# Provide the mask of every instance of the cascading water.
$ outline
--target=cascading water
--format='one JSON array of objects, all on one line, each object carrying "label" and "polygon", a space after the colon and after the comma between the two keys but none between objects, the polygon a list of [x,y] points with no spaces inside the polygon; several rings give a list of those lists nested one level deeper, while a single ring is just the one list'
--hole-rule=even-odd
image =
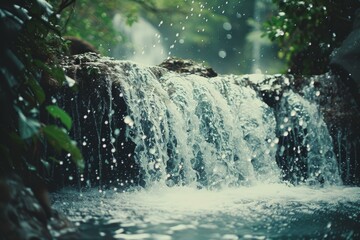
[{"label": "cascading water", "polygon": [[[279,169],[276,163],[276,153],[280,137],[282,139],[279,154],[283,157],[286,146],[286,136],[291,135],[296,142],[290,147],[297,148],[297,156],[289,160],[289,153],[284,161],[291,161],[286,173],[301,178],[298,182],[307,180],[312,183],[341,184],[337,164],[332,149],[331,138],[316,106],[297,94],[290,91],[285,94],[276,112],[277,124],[273,109],[264,103],[261,97],[239,76],[222,76],[209,79],[195,75],[183,75],[168,73],[158,79],[151,70],[135,65],[126,69],[125,78],[119,79],[129,110],[124,120],[128,127],[128,136],[136,145],[135,154],[136,160],[141,166],[143,177],[148,185],[152,185],[154,181],[170,185],[184,185],[194,183],[203,187],[235,186],[258,182],[278,182],[281,178]],[[266,78],[261,75],[250,75],[250,79],[259,77]],[[298,166],[297,161],[302,163]]]},{"label": "cascading water", "polygon": [[338,165],[333,150],[332,140],[326,125],[317,106],[295,93],[290,91],[282,97],[280,105],[281,111],[277,112],[278,126],[278,135],[281,139],[279,153],[279,158],[286,162],[280,163],[281,166],[287,166],[286,173],[290,179],[297,183],[304,181],[306,179],[311,184],[323,183],[328,184],[341,184]]},{"label": "cascading water", "polygon": [[[85,237],[119,239],[252,239],[301,237],[321,238],[342,236],[346,238],[359,237],[360,233],[354,226],[360,226],[359,189],[343,187],[339,173],[338,165],[333,149],[332,139],[314,98],[318,93],[310,88],[302,95],[286,89],[275,100],[274,104],[266,104],[262,92],[272,87],[262,83],[272,76],[258,75],[238,76],[230,75],[207,78],[192,74],[179,74],[157,67],[147,67],[128,62],[109,60],[92,65],[106,65],[111,71],[101,84],[105,84],[104,91],[99,88],[96,92],[105,94],[97,99],[87,95],[83,104],[94,114],[95,128],[75,134],[84,140],[84,135],[95,134],[93,141],[86,143],[95,146],[101,139],[101,149],[92,152],[101,154],[98,165],[93,163],[91,171],[97,173],[100,178],[113,177],[100,183],[100,191],[84,191],[80,195],[68,190],[55,194],[55,207],[64,211],[78,224]],[[131,152],[124,151],[124,146],[132,142],[134,147]],[[118,186],[134,186],[137,182],[143,188],[127,188]],[[284,77],[285,86],[289,79]],[[78,205],[86,201],[86,206]],[[126,102],[126,110],[122,106]]]},{"label": "cascading water", "polygon": [[126,119],[130,132],[129,136],[136,145],[135,153],[137,160],[141,165],[146,180],[149,185],[155,179],[170,184],[187,184],[197,181],[201,186],[230,185],[238,185],[245,182],[263,181],[266,179],[273,182],[279,180],[279,172],[275,162],[275,145],[270,146],[275,137],[275,119],[272,110],[265,104],[261,100],[251,88],[242,86],[236,83],[236,77],[217,77],[210,80],[199,76],[181,76],[169,73],[158,80],[151,72],[133,68],[128,73],[130,77],[122,80],[122,86],[130,111]]}]

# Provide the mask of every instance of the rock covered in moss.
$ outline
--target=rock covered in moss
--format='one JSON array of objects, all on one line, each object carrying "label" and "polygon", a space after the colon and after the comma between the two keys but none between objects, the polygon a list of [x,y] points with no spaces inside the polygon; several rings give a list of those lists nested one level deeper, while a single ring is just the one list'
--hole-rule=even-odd
[{"label": "rock covered in moss", "polygon": [[192,60],[176,58],[169,58],[160,64],[159,66],[178,73],[186,73],[198,75],[205,77],[212,78],[210,77],[215,77],[218,75],[212,68],[208,67],[206,67],[200,63],[198,63]]}]

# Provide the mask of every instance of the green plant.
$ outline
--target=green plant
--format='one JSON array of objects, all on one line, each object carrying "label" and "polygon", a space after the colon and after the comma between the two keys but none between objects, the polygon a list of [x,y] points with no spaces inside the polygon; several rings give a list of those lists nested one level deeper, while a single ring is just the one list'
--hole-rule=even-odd
[{"label": "green plant", "polygon": [[[0,3],[0,30],[3,34],[0,44],[0,52],[1,56],[0,65],[0,112],[1,116],[0,121],[0,173],[5,174],[14,171],[25,176],[44,176],[51,161],[57,157],[62,150],[71,154],[73,160],[79,168],[83,168],[82,154],[75,144],[68,135],[72,122],[68,114],[55,105],[50,105],[50,99],[45,90],[53,85],[61,86],[66,83],[65,75],[59,64],[59,58],[63,53],[66,46],[60,35],[57,12],[45,0],[7,0]],[[44,150],[46,146],[50,146],[55,150],[54,155],[44,158]],[[48,124],[42,116],[48,114],[53,117],[53,122],[59,121],[60,125]],[[68,1],[62,0],[63,4]]]},{"label": "green plant", "polygon": [[277,7],[277,13],[272,16],[269,21],[265,24],[266,34],[271,40],[278,44],[280,48],[279,57],[285,59],[288,64],[289,71],[293,73],[308,74],[320,74],[326,72],[328,69],[330,55],[334,49],[338,47],[351,30],[355,10],[360,7],[360,2],[356,0],[306,0],[302,1],[292,0],[273,0]]},{"label": "green plant", "polygon": [[[120,0],[99,1],[77,0],[68,0],[67,8],[62,13],[62,17],[60,21],[61,31],[64,35],[72,36],[87,40],[92,44],[104,55],[108,55],[112,46],[125,41],[123,36],[113,28],[113,18],[116,13],[122,13],[126,18],[127,24],[131,25],[133,23],[137,21],[140,10],[145,9],[148,11],[157,11],[158,9],[154,2],[155,1],[131,0]],[[49,1],[55,6],[60,1],[54,0]],[[59,4],[57,8],[62,9],[65,4]]]}]

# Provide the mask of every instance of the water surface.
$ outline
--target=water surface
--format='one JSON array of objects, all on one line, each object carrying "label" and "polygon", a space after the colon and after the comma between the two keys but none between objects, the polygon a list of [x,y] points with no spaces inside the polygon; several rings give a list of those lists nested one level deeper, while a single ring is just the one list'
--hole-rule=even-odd
[{"label": "water surface", "polygon": [[[268,184],[248,187],[230,188],[219,190],[208,190],[189,187],[154,187],[137,191],[119,193],[113,190],[104,191],[100,193],[95,189],[81,193],[68,189],[54,195],[54,207],[66,213],[79,229],[82,238],[91,239],[254,239],[356,239],[360,238],[360,188],[346,187],[336,187],[314,188],[303,186],[294,187],[283,184]],[[74,234],[70,232],[61,235],[65,238]]]}]

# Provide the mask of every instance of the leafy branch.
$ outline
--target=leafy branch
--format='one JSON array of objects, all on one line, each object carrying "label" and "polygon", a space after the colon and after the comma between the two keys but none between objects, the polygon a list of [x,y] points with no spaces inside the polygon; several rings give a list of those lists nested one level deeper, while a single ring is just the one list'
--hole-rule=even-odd
[{"label": "leafy branch", "polygon": [[[43,171],[56,156],[44,156],[44,149],[47,142],[59,155],[61,151],[70,153],[74,162],[80,170],[84,166],[81,152],[68,135],[67,131],[71,130],[72,122],[71,117],[56,105],[49,105],[49,97],[47,93],[53,82],[59,87],[63,84],[65,77],[63,70],[59,66],[59,58],[66,47],[60,34],[57,14],[72,4],[73,0],[63,0],[58,10],[54,11],[51,5],[42,0],[31,0],[27,1],[19,0],[13,1],[7,0],[0,3],[0,30],[8,38],[2,38],[0,46],[0,52],[2,56],[0,63],[0,113],[2,117],[0,121],[0,154],[2,158],[0,165],[0,174],[5,174],[11,171],[26,175],[33,174],[43,177]],[[47,112],[55,120],[60,121],[67,130],[57,125],[48,125],[42,116]]]}]

